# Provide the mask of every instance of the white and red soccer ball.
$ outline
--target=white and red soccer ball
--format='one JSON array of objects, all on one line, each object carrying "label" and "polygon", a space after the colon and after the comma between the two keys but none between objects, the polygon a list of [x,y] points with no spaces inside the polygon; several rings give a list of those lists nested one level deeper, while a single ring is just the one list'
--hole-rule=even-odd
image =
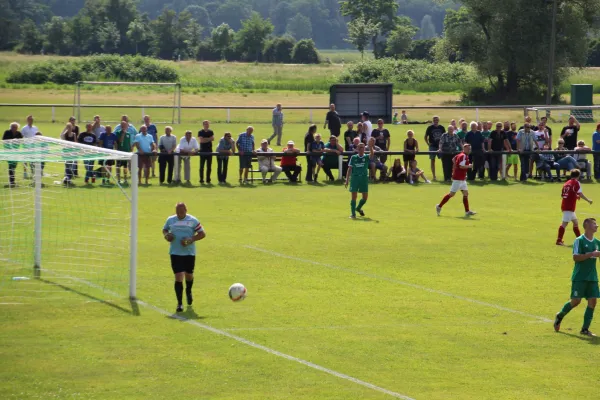
[{"label": "white and red soccer ball", "polygon": [[235,302],[239,301],[244,300],[247,294],[247,290],[245,286],[243,284],[239,283],[233,283],[235,284],[231,285],[228,291],[228,294],[231,300]]}]

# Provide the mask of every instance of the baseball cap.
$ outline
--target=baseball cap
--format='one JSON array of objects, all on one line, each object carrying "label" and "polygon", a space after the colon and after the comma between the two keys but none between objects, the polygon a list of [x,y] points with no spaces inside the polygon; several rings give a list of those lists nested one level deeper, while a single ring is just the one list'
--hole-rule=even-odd
[{"label": "baseball cap", "polygon": [[294,145],[295,144],[294,141],[291,140],[286,143],[289,145]]},{"label": "baseball cap", "polygon": [[367,117],[371,116],[370,115],[369,112],[365,111],[360,114]]},{"label": "baseball cap", "polygon": [[261,141],[261,145],[263,143],[268,143],[268,140],[266,139],[262,139]]}]

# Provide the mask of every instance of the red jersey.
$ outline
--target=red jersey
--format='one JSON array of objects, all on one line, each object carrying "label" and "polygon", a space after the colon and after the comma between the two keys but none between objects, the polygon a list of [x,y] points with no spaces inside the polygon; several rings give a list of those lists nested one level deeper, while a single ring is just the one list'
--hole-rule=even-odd
[{"label": "red jersey", "polygon": [[564,184],[561,195],[562,199],[561,210],[574,212],[576,208],[576,203],[579,198],[579,193],[582,193],[580,182],[576,179],[570,179]]},{"label": "red jersey", "polygon": [[466,166],[470,165],[469,158],[464,152],[457,155],[453,158],[453,164],[452,179],[462,181],[466,180],[467,173],[468,169],[459,168],[462,166]]}]

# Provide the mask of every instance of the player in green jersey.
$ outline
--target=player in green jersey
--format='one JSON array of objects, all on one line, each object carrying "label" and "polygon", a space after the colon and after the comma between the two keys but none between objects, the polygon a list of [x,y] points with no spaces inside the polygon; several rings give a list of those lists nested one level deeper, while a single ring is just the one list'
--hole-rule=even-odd
[{"label": "player in green jersey", "polygon": [[[351,219],[355,219],[357,210],[361,217],[365,215],[362,208],[368,200],[368,188],[369,170],[370,158],[374,158],[374,149],[372,145],[369,149],[369,155],[365,154],[365,143],[360,143],[357,148],[358,154],[353,155],[350,159],[348,165],[348,169],[346,176],[345,187],[347,188],[350,180],[351,204]],[[357,195],[360,191],[362,198],[356,205]]]},{"label": "player in green jersey", "polygon": [[600,240],[596,239],[594,235],[598,228],[595,218],[588,218],[583,223],[584,231],[584,235],[578,237],[573,244],[573,258],[575,264],[572,276],[571,300],[565,304],[560,312],[556,314],[554,325],[555,331],[559,331],[562,320],[569,312],[573,308],[580,304],[582,298],[586,298],[588,302],[584,315],[584,321],[580,334],[588,336],[597,336],[589,330],[597,300],[600,294],[598,283],[598,277],[596,267],[596,258],[600,256]]}]

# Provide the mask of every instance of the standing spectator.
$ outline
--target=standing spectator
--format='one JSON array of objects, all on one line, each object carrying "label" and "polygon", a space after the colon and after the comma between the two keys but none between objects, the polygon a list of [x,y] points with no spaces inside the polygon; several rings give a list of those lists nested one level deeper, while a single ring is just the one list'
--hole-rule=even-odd
[{"label": "standing spectator", "polygon": [[216,149],[216,152],[220,154],[217,157],[217,172],[218,180],[221,185],[226,183],[228,168],[229,156],[233,155],[235,147],[235,143],[230,132],[225,132],[224,136],[220,140]]},{"label": "standing spectator", "polygon": [[397,159],[395,159],[392,167],[389,172],[391,179],[397,183],[404,183],[406,180],[406,170],[403,166],[401,161],[398,157]]},{"label": "standing spectator", "polygon": [[530,152],[537,148],[537,144],[535,138],[535,136],[528,123],[525,122],[524,129],[519,131],[517,135],[517,141],[519,153],[520,153],[521,169],[520,181],[527,181],[530,172],[529,169],[531,155]]},{"label": "standing spectator", "polygon": [[[137,133],[134,128],[130,127],[128,122],[122,121],[120,125],[115,132],[118,138],[118,142],[117,148],[121,151],[130,153],[132,151],[133,141]],[[117,181],[121,184],[120,176],[121,168],[123,168],[123,173],[125,184],[127,181],[127,175],[129,167],[129,160],[116,160],[116,171]]]},{"label": "standing spectator", "polygon": [[97,136],[95,137],[99,138],[101,134],[105,132],[105,126],[101,125],[101,119],[99,115],[95,115],[94,118],[93,129],[93,133]]},{"label": "standing spectator", "polygon": [[343,153],[343,148],[339,145],[337,137],[331,136],[328,143],[326,143],[324,147],[322,160],[323,164],[323,169],[327,176],[332,183],[335,179],[331,171],[333,169],[339,169],[339,156]]},{"label": "standing spectator", "polygon": [[122,120],[120,124],[115,129],[114,133],[119,137],[121,136],[121,132],[122,130],[126,130],[130,138],[131,143],[134,139],[138,132],[137,132],[136,128],[127,121],[126,120]]},{"label": "standing spectator", "polygon": [[318,177],[318,173],[319,173],[323,163],[321,158],[324,148],[324,144],[321,140],[321,135],[317,133],[314,137],[315,140],[311,143],[310,152],[311,153],[310,158],[311,165],[315,168],[313,179],[316,183]]},{"label": "standing spectator", "polygon": [[370,116],[369,112],[365,111],[361,113],[361,119],[363,123],[363,129],[366,136],[366,140],[368,142],[371,137],[373,129],[373,128],[372,124],[370,120]]},{"label": "standing spectator", "polygon": [[467,122],[463,120],[459,125],[460,126],[460,130],[457,131],[456,134],[458,136],[462,143],[464,143],[466,135],[468,131],[468,124]]},{"label": "standing spectator", "polygon": [[357,138],[358,136],[360,142],[365,144],[366,146],[367,142],[367,136],[363,122],[359,122],[357,125]]},{"label": "standing spectator", "polygon": [[[267,139],[263,139],[261,142],[261,147],[256,151],[259,168],[262,175],[262,180],[263,184],[275,182],[282,171],[281,167],[275,165],[275,156],[270,154],[274,151],[269,147],[269,143]],[[270,180],[265,179],[268,172],[273,172]]]},{"label": "standing spectator", "polygon": [[[490,138],[492,125],[492,121],[484,121],[483,124],[482,137],[483,135],[484,141],[483,156],[485,161],[484,162],[484,170],[487,171],[487,175],[489,178],[490,158],[488,153],[490,146],[490,142],[489,144]],[[485,177],[485,172],[484,175]]]},{"label": "standing spectator", "polygon": [[[372,135],[375,139],[375,144],[383,150],[381,151],[389,151],[391,144],[390,132],[384,127],[384,122],[381,118],[377,122],[377,128],[372,130]],[[381,162],[385,164],[387,160],[387,155],[381,155],[380,158]]]},{"label": "standing spectator", "polygon": [[496,181],[498,179],[498,175],[499,171],[502,171],[502,154],[498,154],[504,150],[507,150],[507,141],[506,136],[503,130],[503,126],[502,122],[496,122],[496,129],[490,133],[489,148],[492,153],[488,153],[489,159],[489,176],[492,181]]},{"label": "standing spectator", "polygon": [[306,182],[313,182],[313,177],[315,165],[313,162],[313,159],[310,154],[312,148],[312,144],[315,140],[314,136],[317,130],[317,126],[315,124],[311,124],[304,138],[304,152],[308,154],[306,154],[307,165],[306,178],[305,177]]},{"label": "standing spectator", "polygon": [[289,181],[293,183],[297,182],[298,175],[301,173],[301,166],[297,165],[297,154],[300,153],[300,150],[295,148],[293,141],[288,141],[287,147],[282,150],[285,155],[281,159],[281,164],[282,170],[286,175],[288,177]]},{"label": "standing spectator", "polygon": [[410,162],[415,159],[415,153],[419,152],[418,141],[414,137],[414,132],[411,130],[407,130],[407,138],[404,142],[404,155],[403,153],[404,169],[406,170]]},{"label": "standing spectator", "polygon": [[160,137],[158,145],[159,153],[159,157],[158,161],[159,165],[159,182],[162,186],[165,180],[165,169],[166,171],[166,178],[168,185],[172,182],[174,162],[174,153],[177,146],[177,141],[176,136],[172,135],[172,128],[168,125],[165,129],[165,134]]},{"label": "standing spectator", "polygon": [[[4,131],[2,140],[24,139],[19,129],[20,125],[16,122],[10,124],[9,130]],[[8,161],[9,184],[9,188],[12,188],[16,187],[15,176],[15,171],[17,167],[17,161]],[[14,145],[10,146],[5,144],[4,148],[15,148],[19,145]]]},{"label": "standing spectator", "polygon": [[584,140],[579,140],[575,149],[578,152],[574,156],[580,170],[586,170],[586,175],[588,180],[591,180],[591,169],[589,161],[587,159],[587,153],[591,152],[590,148],[586,146]]},{"label": "standing spectator", "polygon": [[465,137],[465,143],[466,143],[471,145],[469,157],[469,163],[474,165],[467,170],[467,179],[470,181],[474,180],[476,175],[481,179],[484,179],[484,172],[485,160],[483,156],[483,147],[484,139],[480,131],[478,131],[478,123],[473,120],[470,124],[470,130]]},{"label": "standing spectator", "polygon": [[[546,127],[542,122],[534,132],[536,142],[539,149],[543,149],[544,145],[546,144],[550,145],[550,142]],[[537,155],[536,155],[530,159],[530,176],[533,169],[533,162],[536,161],[537,163]]]},{"label": "standing spectator", "polygon": [[[203,120],[203,129],[198,132],[198,136],[200,147],[200,153],[212,153],[212,143],[214,140],[214,132],[209,129],[210,123],[208,120]],[[200,179],[200,184],[204,184],[204,168],[206,163],[206,183],[209,184],[211,183],[212,155],[200,155],[200,167],[199,171]]]},{"label": "standing spectator", "polygon": [[[79,143],[95,147],[97,145],[98,139],[93,132],[93,124],[87,124],[85,132],[79,135],[78,140]],[[91,178],[92,183],[95,183],[94,164],[95,161],[93,160],[85,160],[83,161],[86,172],[85,179],[85,183],[88,184]]]},{"label": "standing spectator", "polygon": [[[22,136],[26,139],[35,137],[38,131],[37,127],[33,125],[33,115],[28,115],[26,119],[28,124],[22,128],[21,131]],[[28,165],[31,172],[32,179],[34,175],[34,163],[23,163],[24,175],[24,179],[28,179],[27,166]]]},{"label": "standing spectator", "polygon": [[145,184],[148,185],[148,181],[151,164],[151,156],[153,159],[156,152],[156,143],[151,135],[149,134],[146,126],[142,126],[139,134],[137,134],[134,140],[134,145],[137,150],[138,158],[138,185],[141,185],[141,172],[144,171]]},{"label": "standing spectator", "polygon": [[529,124],[531,131],[536,131],[537,129],[537,125],[533,124],[532,121],[531,117],[527,115],[524,120],[524,125],[520,127],[519,126],[519,130],[524,130],[525,124]]},{"label": "standing spectator", "polygon": [[506,126],[508,123],[508,121],[504,123],[505,135],[508,145],[505,150],[512,152],[507,157],[507,162],[505,174],[508,178],[509,175],[510,167],[513,165],[514,179],[517,179],[519,159],[518,152],[517,144],[517,140],[516,123],[514,122],[510,123],[508,129]]},{"label": "standing spectator", "polygon": [[[67,123],[65,128],[59,137],[63,140],[74,143],[77,142],[77,136],[73,129],[73,125],[71,123]],[[74,162],[67,159],[65,162],[65,175],[63,179],[63,185],[70,185],[72,180],[74,176]]]},{"label": "standing spectator", "polygon": [[555,150],[557,153],[554,154],[555,160],[560,166],[562,170],[570,171],[577,168],[577,161],[570,155],[564,153],[560,153],[560,151],[564,151],[568,150],[564,145],[564,140],[559,138],[558,142],[558,146]]},{"label": "standing spectator", "polygon": [[565,141],[565,147],[569,150],[574,150],[576,146],[578,141],[577,139],[578,133],[580,129],[580,125],[576,118],[572,114],[568,121],[568,125],[563,128],[560,137]]},{"label": "standing spectator", "polygon": [[593,134],[592,139],[592,149],[594,152],[593,156],[594,170],[594,179],[600,179],[600,124],[597,124],[596,130]]},{"label": "standing spectator", "polygon": [[444,181],[449,182],[451,181],[453,164],[453,159],[455,154],[459,153],[462,146],[462,143],[460,139],[455,133],[455,127],[452,125],[448,125],[447,132],[442,135],[439,142],[439,148],[438,150],[441,155],[442,164],[444,177]]},{"label": "standing spectator", "polygon": [[[112,150],[117,150],[117,145],[118,138],[112,131],[112,127],[108,125],[104,127],[104,131],[98,139],[99,147]],[[110,183],[110,178],[112,171],[112,167],[115,163],[115,160],[104,160],[102,163],[102,184],[106,184]]]},{"label": "standing spectator", "polygon": [[137,130],[134,125],[134,124],[130,122],[129,117],[126,115],[122,115],[121,117],[121,121],[124,121],[128,123],[129,125],[129,126],[133,127],[134,130],[135,128],[137,132]]},{"label": "standing spectator", "polygon": [[[157,127],[153,124],[151,123],[151,119],[149,115],[145,115],[143,118],[144,124],[142,125],[145,125],[147,129],[147,133],[153,137],[154,143],[158,143],[158,135]],[[155,165],[156,161],[155,157],[151,157],[151,166],[152,176],[154,179],[155,175]]]},{"label": "standing spectator", "polygon": [[197,141],[193,136],[192,131],[188,130],[185,133],[184,137],[182,137],[178,146],[175,152],[178,154],[175,167],[175,183],[181,183],[181,167],[182,161],[184,166],[184,178],[188,186],[191,182],[191,161],[190,157],[199,151],[199,145]]},{"label": "standing spectator", "polygon": [[284,124],[284,114],[282,111],[282,105],[278,103],[274,109],[273,108],[272,115],[272,120],[273,134],[269,137],[268,141],[269,145],[273,138],[277,137],[277,146],[281,146],[282,133],[282,129]]},{"label": "standing spectator", "polygon": [[347,124],[347,128],[348,128],[344,134],[344,147],[345,151],[352,151],[352,143],[355,137],[359,136],[358,135],[357,131],[353,130],[353,121],[348,121]]},{"label": "standing spectator", "polygon": [[[560,164],[556,163],[552,154],[543,153],[545,154],[540,154],[536,164],[537,169],[540,173],[540,177],[543,178],[544,172],[548,180],[554,181],[551,170],[555,168],[556,174],[556,179],[560,182]],[[550,150],[550,147],[546,142],[541,149],[546,150],[544,151]]]},{"label": "standing spectator", "polygon": [[544,116],[540,118],[540,122],[539,125],[544,125],[546,129],[548,136],[549,146],[551,150],[552,147],[552,131],[551,127],[549,127],[547,123],[548,119],[546,116]]},{"label": "standing spectator", "polygon": [[327,128],[329,129],[331,135],[339,137],[341,130],[341,120],[336,110],[335,104],[330,104],[330,110],[326,116],[326,120],[324,124],[324,129]]},{"label": "standing spectator", "polygon": [[239,180],[242,184],[242,173],[244,173],[243,180],[243,184],[248,183],[248,172],[251,167],[252,157],[253,152],[254,154],[255,145],[252,126],[248,126],[245,132],[240,134],[237,139],[236,144],[239,156],[239,162],[240,166],[239,173]]},{"label": "standing spectator", "polygon": [[446,131],[443,125],[439,125],[439,116],[434,116],[432,125],[427,128],[425,135],[425,141],[429,148],[429,152],[434,152],[429,155],[433,179],[435,182],[436,178],[436,169],[435,163],[436,157],[439,157],[438,151],[439,147],[439,142],[442,136]]},{"label": "standing spectator", "polygon": [[[79,126],[76,123],[76,118],[72,115],[69,119],[69,123],[73,124],[72,125],[72,130],[75,134],[75,140],[76,142],[81,131]],[[72,167],[73,175],[78,178],[78,164],[77,160],[73,160],[75,161],[72,161]]]}]

